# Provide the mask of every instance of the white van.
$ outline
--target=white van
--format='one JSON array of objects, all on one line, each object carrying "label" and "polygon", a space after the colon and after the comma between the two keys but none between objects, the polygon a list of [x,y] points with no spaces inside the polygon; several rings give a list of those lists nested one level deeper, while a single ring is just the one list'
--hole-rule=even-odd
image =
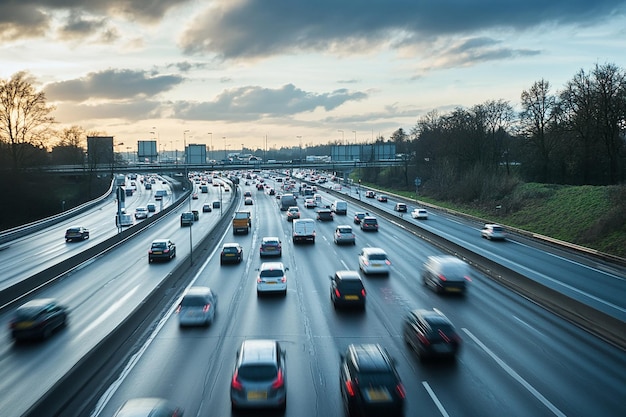
[{"label": "white van", "polygon": [[339,215],[346,215],[347,213],[347,202],[342,200],[336,200],[332,203],[331,207],[331,211]]},{"label": "white van", "polygon": [[296,243],[309,241],[315,244],[315,235],[316,237],[315,226],[316,222],[312,219],[294,219],[292,223],[292,240],[294,244]]}]

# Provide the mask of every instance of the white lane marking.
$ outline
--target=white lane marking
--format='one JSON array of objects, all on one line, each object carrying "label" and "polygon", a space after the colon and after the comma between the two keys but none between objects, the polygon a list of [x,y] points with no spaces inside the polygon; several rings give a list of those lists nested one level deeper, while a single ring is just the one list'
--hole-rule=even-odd
[{"label": "white lane marking", "polygon": [[100,314],[96,320],[95,320],[80,333],[77,337],[78,340],[93,329],[97,327],[109,317],[114,312],[130,298],[132,297],[135,292],[139,289],[138,285],[128,292],[121,298],[111,305],[104,313]]},{"label": "white lane marking", "polygon": [[441,403],[438,399],[434,392],[426,381],[422,381],[422,384],[437,407],[442,415],[442,416],[446,417],[450,417]]},{"label": "white lane marking", "polygon": [[562,412],[517,373],[494,353],[466,328],[461,329],[482,349],[504,370],[527,390],[556,416],[563,417],[567,416]]}]

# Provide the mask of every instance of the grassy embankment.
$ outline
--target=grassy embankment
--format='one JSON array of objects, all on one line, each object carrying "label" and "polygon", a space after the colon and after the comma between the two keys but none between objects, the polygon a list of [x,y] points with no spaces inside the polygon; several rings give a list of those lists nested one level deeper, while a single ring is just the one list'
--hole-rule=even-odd
[{"label": "grassy embankment", "polygon": [[[570,186],[546,184],[527,183],[518,185],[511,194],[501,201],[477,204],[464,204],[439,201],[423,196],[418,197],[421,201],[462,212],[494,222],[518,228],[626,258],[626,186]],[[414,199],[416,195],[412,192],[388,190]]]}]

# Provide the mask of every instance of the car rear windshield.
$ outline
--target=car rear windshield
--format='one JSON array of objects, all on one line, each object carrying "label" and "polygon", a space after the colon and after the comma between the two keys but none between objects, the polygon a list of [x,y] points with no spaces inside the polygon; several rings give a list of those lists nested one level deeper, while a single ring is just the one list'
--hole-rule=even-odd
[{"label": "car rear windshield", "polygon": [[443,339],[444,334],[449,339],[455,332],[451,325],[443,323],[436,323],[431,325],[430,338],[439,340]]},{"label": "car rear windshield", "polygon": [[377,220],[375,219],[366,219],[365,218],[364,223],[369,224],[377,224]]},{"label": "car rear windshield", "polygon": [[181,305],[186,307],[203,306],[206,304],[206,300],[204,297],[196,295],[188,295],[183,298]]},{"label": "car rear windshield", "polygon": [[347,228],[338,228],[338,231],[343,234],[345,233],[346,234],[352,233],[352,230],[353,229],[345,227]]},{"label": "car rear windshield", "polygon": [[361,282],[357,280],[343,280],[340,285],[340,288],[344,291],[352,291],[359,292],[363,287],[362,282]]},{"label": "car rear windshield", "polygon": [[499,226],[493,226],[492,229],[494,232],[502,232],[503,230],[503,228]]},{"label": "car rear windshield", "polygon": [[262,270],[260,274],[261,277],[282,277],[284,274],[283,270],[279,269],[273,269],[269,270]]},{"label": "car rear windshield", "polygon": [[468,273],[466,266],[462,264],[450,264],[442,266],[442,272],[445,277],[449,279],[463,279]]},{"label": "car rear windshield", "polygon": [[370,254],[369,257],[370,260],[383,261],[387,260],[387,256],[384,254]]},{"label": "car rear windshield", "polygon": [[247,365],[241,366],[238,370],[238,375],[241,379],[253,381],[263,381],[272,380],[276,378],[277,374],[277,369],[275,365],[271,364],[257,364],[253,365]]},{"label": "car rear windshield", "polygon": [[362,386],[371,386],[369,385],[378,386],[384,386],[395,385],[397,381],[395,376],[392,372],[388,371],[376,372],[363,372],[359,373],[359,384]]},{"label": "car rear windshield", "polygon": [[265,241],[267,242],[263,242],[263,246],[266,247],[274,247],[278,245],[278,242],[276,241]]},{"label": "car rear windshield", "polygon": [[166,247],[166,243],[164,242],[157,242],[159,243],[154,243],[152,244],[152,248],[157,249],[161,249]]},{"label": "car rear windshield", "polygon": [[238,249],[235,247],[224,247],[223,250],[226,253],[234,253],[238,252]]}]

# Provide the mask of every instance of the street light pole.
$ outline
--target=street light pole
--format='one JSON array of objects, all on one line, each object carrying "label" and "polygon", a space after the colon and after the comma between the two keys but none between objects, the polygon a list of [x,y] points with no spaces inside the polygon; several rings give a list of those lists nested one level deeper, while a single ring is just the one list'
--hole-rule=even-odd
[{"label": "street light pole", "polygon": [[209,156],[209,160],[211,161],[213,160],[212,155],[213,146],[212,143],[212,132],[207,133],[210,135],[210,143]]},{"label": "street light pole", "polygon": [[295,137],[300,140],[299,141],[299,148],[300,154],[299,158],[300,160],[300,164],[302,164],[302,137],[303,136],[299,135]]},{"label": "street light pole", "polygon": [[186,139],[186,135],[189,131],[190,130],[186,130],[183,132],[184,140],[183,156],[183,160],[186,165],[187,163],[187,150]]},{"label": "street light pole", "polygon": [[226,162],[227,158],[226,141],[226,136],[223,136],[224,144],[224,162]]}]

